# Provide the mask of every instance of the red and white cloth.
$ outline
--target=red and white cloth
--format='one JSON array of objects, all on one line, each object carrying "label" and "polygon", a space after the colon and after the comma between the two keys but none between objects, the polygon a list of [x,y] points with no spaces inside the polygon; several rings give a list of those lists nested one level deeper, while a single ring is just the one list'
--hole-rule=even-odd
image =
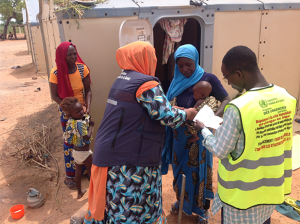
[{"label": "red and white cloth", "polygon": [[174,46],[175,42],[179,42],[181,41],[184,30],[184,26],[187,21],[187,19],[165,19],[167,20],[163,20],[159,21],[160,24],[162,28],[166,32],[164,44],[163,55],[162,64],[167,64],[169,56],[173,53],[174,53]]}]

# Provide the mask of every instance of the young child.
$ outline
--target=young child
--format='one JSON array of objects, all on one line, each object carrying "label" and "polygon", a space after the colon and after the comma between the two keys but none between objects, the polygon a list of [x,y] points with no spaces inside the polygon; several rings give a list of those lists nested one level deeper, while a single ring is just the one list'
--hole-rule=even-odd
[{"label": "young child", "polygon": [[14,35],[10,32],[9,31],[8,38],[10,38],[12,41],[13,36]]},{"label": "young child", "polygon": [[[201,81],[197,83],[196,83],[193,88],[193,96],[196,101],[197,101],[194,107],[199,112],[204,106],[205,105],[209,106],[214,112],[216,112],[218,108],[218,103],[215,97],[211,96],[209,96],[212,90],[212,87],[210,83],[206,81]],[[197,132],[194,128],[193,121],[186,121],[186,126],[187,124],[188,129],[192,135],[192,137],[188,139],[188,142],[194,142],[198,140],[199,138],[197,134]]]},{"label": "young child", "polygon": [[76,97],[67,97],[61,102],[60,106],[65,113],[67,118],[69,118],[66,126],[66,130],[64,134],[64,141],[69,144],[74,144],[74,149],[72,153],[74,160],[76,168],[75,177],[75,182],[78,190],[78,194],[77,198],[79,199],[85,194],[86,190],[82,191],[81,186],[81,182],[82,168],[85,164],[89,177],[90,177],[91,173],[92,159],[92,152],[89,148],[89,145],[92,139],[92,132],[94,123],[89,115],[84,113],[83,107]]}]

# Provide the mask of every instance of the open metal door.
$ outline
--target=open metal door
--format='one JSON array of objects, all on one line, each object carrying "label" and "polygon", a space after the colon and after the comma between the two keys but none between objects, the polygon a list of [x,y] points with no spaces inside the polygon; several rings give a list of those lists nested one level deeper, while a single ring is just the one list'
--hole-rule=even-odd
[{"label": "open metal door", "polygon": [[119,43],[120,47],[122,47],[130,43],[137,41],[145,41],[151,43],[153,46],[153,29],[151,23],[146,19],[135,19],[133,20],[126,20],[121,24],[119,32]]}]

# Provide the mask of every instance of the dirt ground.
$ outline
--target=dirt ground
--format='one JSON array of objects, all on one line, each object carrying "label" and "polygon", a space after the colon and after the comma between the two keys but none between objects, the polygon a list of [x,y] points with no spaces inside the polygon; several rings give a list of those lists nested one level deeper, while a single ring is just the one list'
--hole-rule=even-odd
[{"label": "dirt ground", "polygon": [[[56,104],[51,102],[47,78],[46,74],[35,72],[35,67],[32,62],[31,55],[28,55],[26,40],[7,40],[0,43],[0,120],[6,117],[6,121],[0,121],[0,213],[0,223],[22,223],[37,224],[70,223],[70,217],[80,208],[86,208],[88,199],[87,194],[78,201],[76,197],[76,191],[69,190],[63,183],[64,177],[64,170],[62,140],[62,131],[60,126],[58,110]],[[57,185],[52,173],[44,170],[31,163],[26,164],[20,160],[10,155],[11,149],[9,145],[17,135],[19,128],[25,129],[34,125],[40,125],[44,124],[52,128],[53,139],[51,151],[59,164],[59,180]],[[175,199],[175,195],[172,186],[172,172],[163,177],[163,203],[169,224],[176,224],[178,217],[171,215],[169,211],[171,206]],[[35,188],[41,192],[45,198],[45,204],[41,207],[37,209],[31,209],[26,206],[26,193],[31,187]],[[25,216],[19,220],[13,220],[10,215],[9,208],[17,204],[25,204]],[[293,171],[293,184],[291,197],[300,199],[299,187],[300,169]],[[272,224],[282,223],[289,224],[297,222],[285,217],[275,211],[272,215]],[[217,175],[218,159],[214,157],[213,178],[213,186],[215,192],[217,188]],[[183,215],[182,224],[189,224],[196,223],[196,216],[190,216]],[[220,223],[220,212],[214,216],[210,216],[209,223],[214,224]],[[83,188],[88,188],[89,183],[87,179],[83,178],[82,182]],[[55,169],[54,162],[50,160],[51,168]],[[11,67],[18,65],[23,68],[11,69]],[[41,91],[33,92],[40,86]],[[56,193],[59,205],[55,200]],[[32,77],[38,78],[33,81]],[[93,101],[97,100],[95,95]]]}]

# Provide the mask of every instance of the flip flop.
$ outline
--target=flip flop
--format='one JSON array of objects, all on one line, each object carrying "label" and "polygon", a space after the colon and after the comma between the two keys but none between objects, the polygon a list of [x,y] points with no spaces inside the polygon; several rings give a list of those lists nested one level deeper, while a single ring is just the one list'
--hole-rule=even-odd
[{"label": "flip flop", "polygon": [[69,188],[69,189],[73,190],[77,190],[76,183],[74,182],[66,182],[66,180],[64,180],[64,182]]},{"label": "flip flop", "polygon": [[205,217],[205,218],[199,215],[198,214],[197,223],[198,224],[204,224],[200,222],[205,221],[206,224],[210,223],[208,222],[209,216]]},{"label": "flip flop", "polygon": [[178,215],[179,211],[179,204],[177,200],[171,207],[170,212],[174,215]]}]

